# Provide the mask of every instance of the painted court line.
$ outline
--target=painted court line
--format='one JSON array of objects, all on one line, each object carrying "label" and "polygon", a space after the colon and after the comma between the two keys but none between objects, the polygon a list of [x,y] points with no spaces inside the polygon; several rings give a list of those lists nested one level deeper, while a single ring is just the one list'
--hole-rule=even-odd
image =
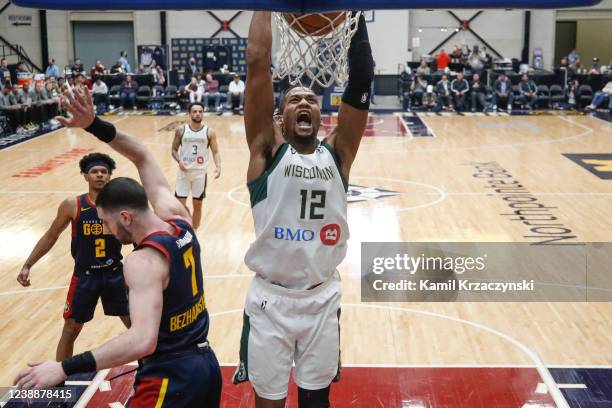
[{"label": "painted court line", "polygon": [[0,296],[6,296],[13,295],[26,294],[40,292],[56,290],[61,289],[66,289],[68,288],[67,284],[62,286],[55,286],[42,288],[28,289],[10,291],[0,292]]},{"label": "painted court line", "polygon": [[85,408],[98,389],[100,385],[104,380],[110,369],[105,369],[98,372],[90,384],[74,406],[74,408]]},{"label": "painted court line", "polygon": [[419,116],[422,121],[425,125],[430,133],[431,133],[432,137],[437,137],[437,136],[433,130],[430,124],[426,121],[425,116]]},{"label": "painted court line", "polygon": [[447,315],[427,311],[408,308],[380,305],[350,304],[342,304],[342,306],[347,306],[361,308],[367,308],[407,312],[445,319],[468,325],[481,330],[498,336],[508,341],[527,354],[534,363],[542,379],[550,391],[551,396],[556,404],[560,408],[570,408],[562,393],[556,383],[550,372],[543,363],[536,353],[521,342],[506,334],[482,324]]}]

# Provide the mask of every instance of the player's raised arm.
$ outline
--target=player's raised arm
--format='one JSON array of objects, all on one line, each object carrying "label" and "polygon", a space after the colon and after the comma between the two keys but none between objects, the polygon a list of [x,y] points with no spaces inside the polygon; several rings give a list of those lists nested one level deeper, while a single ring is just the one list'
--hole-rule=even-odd
[{"label": "player's raised arm", "polygon": [[67,96],[66,107],[73,116],[70,118],[56,117],[66,127],[81,127],[102,141],[108,143],[113,149],[127,158],[134,163],[138,170],[141,181],[155,212],[160,218],[167,220],[178,217],[184,218],[190,221],[191,217],[185,208],[174,196],[171,188],[150,150],[143,144],[134,138],[117,130],[113,124],[104,121],[94,115],[92,100],[90,91],[84,87]]},{"label": "player's raised arm", "polygon": [[127,331],[112,339],[96,349],[79,354],[59,362],[52,361],[36,362],[29,363],[27,368],[21,371],[14,380],[14,384],[23,389],[42,388],[56,385],[65,380],[69,375],[94,371],[119,366],[144,357],[153,353],[157,347],[158,335],[163,303],[164,279],[167,279],[168,264],[161,254],[151,248],[144,248],[130,254],[126,259],[124,270],[126,283],[130,289],[129,301],[130,305],[131,326]]},{"label": "player's raised arm", "polygon": [[334,148],[340,162],[341,171],[348,181],[350,168],[356,156],[367,122],[370,99],[371,86],[374,76],[374,64],[365,19],[362,13],[358,21],[358,27],[352,39],[348,53],[349,76],[347,86],[343,95],[338,118],[338,126],[327,140]]},{"label": "player's raised arm", "polygon": [[250,24],[246,59],[247,63],[247,78],[245,92],[245,125],[246,137],[251,156],[247,178],[253,179],[263,172],[275,146],[277,132],[281,141],[282,137],[277,131],[273,120],[274,106],[274,98],[272,80],[270,69],[272,40],[271,23],[271,12],[255,11]]}]

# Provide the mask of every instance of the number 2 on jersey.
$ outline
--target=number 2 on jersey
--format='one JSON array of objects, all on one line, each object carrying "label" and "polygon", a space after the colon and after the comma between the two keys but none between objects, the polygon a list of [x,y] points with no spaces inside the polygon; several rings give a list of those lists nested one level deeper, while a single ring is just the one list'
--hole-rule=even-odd
[{"label": "number 2 on jersey", "polygon": [[198,292],[195,261],[193,253],[193,248],[191,245],[183,254],[184,263],[186,268],[191,268],[192,276],[191,275],[192,291],[192,295],[195,297],[198,293]]},{"label": "number 2 on jersey", "polygon": [[[325,215],[321,213],[317,213],[316,209],[320,208],[324,209],[325,205],[326,191],[322,190],[310,190],[310,197],[308,197],[309,190],[300,190],[301,199],[300,218],[301,220],[308,219],[323,219]],[[309,209],[306,207],[310,207]]]},{"label": "number 2 on jersey", "polygon": [[101,238],[95,240],[95,254],[96,258],[103,258],[106,256],[105,247],[105,239]]}]

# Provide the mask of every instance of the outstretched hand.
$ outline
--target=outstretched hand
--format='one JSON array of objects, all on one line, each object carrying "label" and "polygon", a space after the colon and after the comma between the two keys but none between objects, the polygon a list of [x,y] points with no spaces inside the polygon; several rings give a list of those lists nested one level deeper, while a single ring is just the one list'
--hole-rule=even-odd
[{"label": "outstretched hand", "polygon": [[92,96],[89,90],[86,86],[83,86],[70,93],[65,93],[62,98],[62,106],[72,115],[69,119],[62,116],[54,118],[66,127],[76,127],[85,129],[90,126],[95,118]]}]

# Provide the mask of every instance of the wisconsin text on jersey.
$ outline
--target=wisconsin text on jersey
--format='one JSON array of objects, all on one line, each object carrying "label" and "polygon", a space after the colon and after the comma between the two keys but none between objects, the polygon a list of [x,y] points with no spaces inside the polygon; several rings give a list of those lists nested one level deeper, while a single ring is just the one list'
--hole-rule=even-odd
[{"label": "wisconsin text on jersey", "polygon": [[284,173],[284,177],[293,177],[309,179],[314,179],[318,178],[326,181],[334,178],[335,174],[333,166],[328,166],[322,168],[318,166],[309,167],[304,167],[300,165],[294,164],[289,164],[285,166]]}]

